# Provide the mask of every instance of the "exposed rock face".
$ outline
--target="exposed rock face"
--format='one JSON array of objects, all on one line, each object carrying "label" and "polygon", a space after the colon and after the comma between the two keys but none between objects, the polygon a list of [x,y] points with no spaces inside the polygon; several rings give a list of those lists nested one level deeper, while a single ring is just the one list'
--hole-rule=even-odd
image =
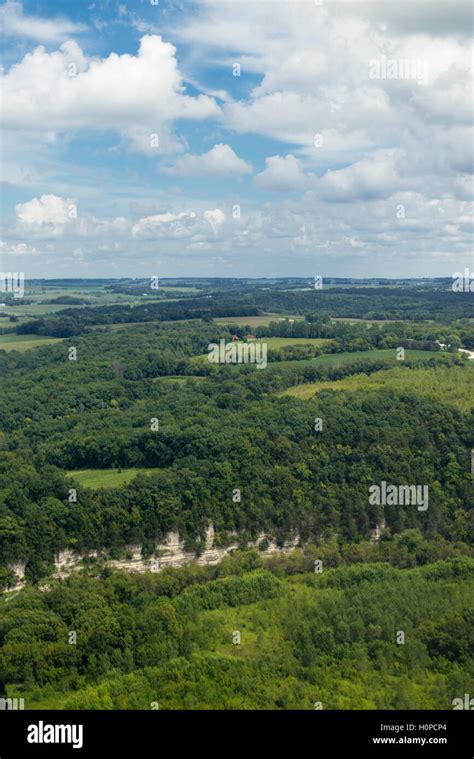
[{"label": "exposed rock face", "polygon": [[25,578],[25,574],[26,562],[13,562],[15,563],[8,564],[6,568],[14,574],[17,580],[14,586],[12,586],[5,591],[10,592],[21,590],[26,584]]},{"label": "exposed rock face", "polygon": [[81,568],[80,564],[85,557],[93,557],[97,558],[99,555],[98,551],[92,551],[84,556],[74,552],[70,549],[63,550],[56,556],[54,576],[59,578],[68,576],[73,571]]},{"label": "exposed rock face", "polygon": [[[214,527],[211,523],[206,530],[204,551],[198,557],[192,552],[185,552],[184,542],[176,531],[168,533],[164,543],[155,543],[154,556],[147,558],[142,557],[142,546],[137,544],[126,546],[124,550],[130,557],[118,560],[108,558],[104,555],[107,566],[119,570],[133,572],[158,572],[168,567],[178,568],[193,563],[201,566],[218,564],[223,558],[236,550],[240,546],[235,535],[236,540],[225,547],[215,547],[214,542]],[[67,550],[59,554],[55,563],[55,577],[65,577],[73,571],[81,569],[83,556]],[[274,540],[268,539],[265,534],[261,532],[256,541],[249,543],[249,547],[258,547],[264,540],[268,540],[268,546],[261,552],[263,556],[275,553],[289,553],[299,544],[299,535],[295,536],[291,541],[287,541],[282,548],[278,547]],[[95,550],[86,556],[98,558],[102,556]]]},{"label": "exposed rock face", "polygon": [[[108,567],[126,572],[158,572],[168,567],[178,568],[194,563],[201,566],[218,564],[224,557],[230,554],[239,547],[238,534],[231,535],[235,539],[228,545],[220,547],[214,544],[215,533],[213,524],[209,524],[206,532],[204,549],[200,555],[185,551],[184,542],[176,531],[168,533],[163,543],[156,543],[153,556],[146,558],[142,556],[142,546],[137,544],[125,546],[124,551],[129,557],[120,560],[112,559],[104,551],[100,552],[95,550],[85,554],[80,554],[68,549],[62,551],[56,556],[53,577],[57,579],[64,578],[70,575],[75,571],[80,571],[84,566],[83,560],[87,558],[102,559]],[[263,541],[267,541],[268,545],[261,552],[261,556],[268,556],[275,553],[291,553],[301,540],[297,534],[280,548],[277,543],[262,532],[255,541],[248,543],[249,547],[254,547],[258,548]],[[7,567],[16,574],[18,582],[6,592],[20,591],[25,585],[25,563],[18,562]],[[44,584],[40,589],[46,592],[51,588]]]},{"label": "exposed rock face", "polygon": [[371,541],[372,543],[376,543],[380,540],[382,533],[386,528],[385,518],[382,518],[381,522],[372,530],[372,536]]}]

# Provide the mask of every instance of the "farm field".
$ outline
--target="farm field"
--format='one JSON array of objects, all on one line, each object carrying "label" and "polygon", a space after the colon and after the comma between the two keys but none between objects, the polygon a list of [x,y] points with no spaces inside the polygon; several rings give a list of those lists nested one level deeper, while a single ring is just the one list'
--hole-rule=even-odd
[{"label": "farm field", "polygon": [[[396,357],[396,351],[393,349],[373,349],[365,351],[331,353],[323,354],[312,359],[307,359],[299,361],[291,361],[277,362],[269,365],[269,369],[272,367],[288,367],[292,366],[317,365],[336,367],[345,365],[363,359],[367,359],[367,361],[382,360],[388,364],[398,365],[399,362]],[[450,355],[442,354],[438,351],[425,351],[414,349],[406,349],[405,356],[407,360],[426,359],[433,356],[440,357],[442,356],[447,362],[451,361]]]},{"label": "farm field", "polygon": [[257,316],[253,316],[219,317],[214,319],[215,323],[228,324],[235,324],[239,326],[248,326],[252,327],[267,326],[272,322],[277,321],[282,321],[286,319],[303,320],[304,316],[270,313]]},{"label": "farm field", "polygon": [[[24,300],[29,302],[24,303],[20,300],[15,301],[15,305],[6,304],[2,309],[2,314],[13,315],[22,318],[43,317],[50,314],[54,314],[67,308],[76,310],[88,306],[137,305],[142,305],[147,302],[154,303],[158,300],[162,303],[166,298],[156,297],[153,292],[146,295],[140,293],[132,294],[105,291],[103,287],[85,287],[81,289],[57,288],[43,288],[30,290],[26,288]],[[47,301],[66,297],[81,299],[84,304],[51,303]],[[161,292],[182,292],[192,295],[198,292],[195,288],[163,288]]]},{"label": "farm field", "polygon": [[[290,318],[297,320],[304,317],[270,314],[262,316],[226,317],[215,318],[214,322],[219,324],[226,325],[247,326],[251,328],[255,328],[261,326],[266,326],[274,321]],[[170,324],[168,325],[200,323],[202,319],[174,319],[169,321],[155,320],[147,322],[133,322],[113,323],[106,325],[95,325],[92,329],[97,330],[111,329],[114,330],[146,324]],[[160,299],[161,304],[162,303],[172,299]],[[304,342],[312,342],[309,340],[304,340]]]},{"label": "farm field", "polygon": [[[319,366],[336,368],[358,362],[362,359],[367,360],[368,363],[376,360],[394,366],[400,363],[397,359],[395,349],[373,349],[365,351],[358,351],[334,353],[325,353],[314,358],[285,361],[273,361],[268,363],[267,370],[275,370],[281,368],[295,368],[318,365]],[[299,344],[310,343],[322,345],[331,341],[326,339],[282,338],[268,338],[258,341],[267,344],[269,349],[275,349],[294,344],[295,339]],[[431,357],[436,357],[448,363],[452,363],[452,354],[444,354],[439,351],[426,351],[415,349],[407,349],[405,353],[406,360],[425,360]],[[253,364],[233,364],[225,365],[229,372],[238,371],[242,369],[255,368]],[[191,363],[198,363],[206,362],[208,354],[201,354],[190,359]],[[272,344],[272,340],[277,341]]]},{"label": "farm field", "polygon": [[[359,351],[335,353],[324,353],[314,358],[296,360],[272,361],[268,363],[266,371],[275,371],[281,369],[302,368],[316,365],[335,369],[352,364],[359,364],[361,360],[366,360],[368,364],[374,361],[380,361],[389,366],[396,366],[400,363],[396,357],[396,351],[392,349],[372,349],[365,351]],[[444,361],[449,364],[452,362],[452,354],[444,354],[439,351],[425,351],[414,349],[407,349],[405,353],[406,360],[413,361],[425,361],[431,357],[437,357],[440,361]],[[267,344],[270,350],[293,344],[294,338],[269,338],[259,341]],[[250,363],[244,364],[235,364],[223,365],[230,373],[255,369],[255,364]],[[208,353],[190,358],[190,363],[201,364],[208,361]],[[308,340],[296,338],[300,344],[308,343],[321,344],[331,341],[317,338]],[[283,342],[272,345],[272,340]]]},{"label": "farm field", "polygon": [[[395,349],[372,349],[372,350],[357,352],[347,352],[331,354],[326,354],[316,357],[315,361],[322,364],[329,365],[336,365],[347,362],[352,357],[365,357],[369,359],[385,358],[388,362],[400,363],[396,357],[396,353]],[[405,352],[406,359],[410,359],[425,358],[431,355],[438,357],[442,355],[440,351],[427,351],[415,349],[407,349]],[[449,355],[445,355],[446,360],[451,360]]]},{"label": "farm field", "polygon": [[255,342],[267,343],[268,349],[279,349],[286,346],[297,345],[305,345],[309,344],[319,346],[328,344],[332,340],[323,338],[305,338],[283,337],[271,337],[267,338],[261,338]]},{"label": "farm field", "polygon": [[48,314],[53,314],[66,308],[81,308],[81,306],[74,305],[68,306],[57,304],[34,303],[16,306],[6,306],[2,309],[2,313],[11,316],[24,317],[28,317],[29,320],[34,317],[42,317]]},{"label": "farm field", "polygon": [[325,390],[357,391],[363,389],[374,389],[385,388],[419,395],[425,397],[433,398],[441,402],[453,404],[463,411],[467,411],[474,406],[474,373],[467,367],[454,366],[450,367],[439,366],[432,368],[417,368],[413,369],[401,367],[376,372],[370,375],[362,374],[352,375],[341,380],[302,384],[278,393],[279,396],[289,396],[306,400]]},{"label": "farm field", "polygon": [[136,467],[119,470],[117,469],[103,469],[71,470],[66,473],[84,487],[92,489],[109,488],[113,488],[120,487],[132,481],[138,474],[153,474],[161,470],[154,468],[144,468]]},{"label": "farm field", "polygon": [[28,335],[7,334],[5,335],[0,335],[0,350],[11,351],[16,351],[23,352],[35,347],[57,343],[62,340],[59,338],[51,338],[39,336],[35,337]]},{"label": "farm field", "polygon": [[[394,323],[399,323],[403,322],[403,319],[371,319],[367,318],[347,317],[332,317],[330,322],[345,322],[353,324],[368,324],[366,325],[378,324],[382,325]],[[413,326],[420,324],[432,323],[432,320],[427,320],[424,322],[413,322]]]}]

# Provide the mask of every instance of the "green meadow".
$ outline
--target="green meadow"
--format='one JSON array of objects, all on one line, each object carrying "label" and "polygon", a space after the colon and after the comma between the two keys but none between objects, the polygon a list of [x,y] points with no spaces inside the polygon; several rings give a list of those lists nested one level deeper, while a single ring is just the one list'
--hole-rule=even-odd
[{"label": "green meadow", "polygon": [[23,352],[36,347],[44,345],[48,345],[60,342],[60,338],[51,338],[39,336],[32,337],[31,335],[5,334],[7,335],[0,335],[0,350],[11,351],[16,351]]},{"label": "green meadow", "polygon": [[[381,360],[388,365],[398,366],[400,363],[396,356],[396,349],[373,349],[365,351],[360,351],[323,354],[312,359],[306,359],[299,361],[286,361],[269,364],[269,368],[274,367],[279,367],[304,366],[315,365],[335,368],[349,364],[354,362],[358,362],[362,359],[367,360],[368,363],[377,360]],[[452,361],[452,354],[443,354],[438,351],[425,351],[414,349],[407,349],[405,352],[405,360],[424,360],[431,357],[437,357],[449,363]]]},{"label": "green meadow", "polygon": [[134,468],[116,469],[99,469],[71,470],[66,473],[75,480],[79,484],[90,489],[113,488],[117,488],[129,483],[139,474],[153,474],[161,470],[154,468],[148,468],[132,467]]},{"label": "green meadow", "polygon": [[302,316],[282,314],[272,314],[270,313],[265,315],[253,316],[218,317],[214,319],[214,322],[228,325],[233,324],[240,326],[249,326],[253,328],[261,326],[267,326],[272,322],[279,321],[283,321],[287,319],[301,320],[305,317]]}]

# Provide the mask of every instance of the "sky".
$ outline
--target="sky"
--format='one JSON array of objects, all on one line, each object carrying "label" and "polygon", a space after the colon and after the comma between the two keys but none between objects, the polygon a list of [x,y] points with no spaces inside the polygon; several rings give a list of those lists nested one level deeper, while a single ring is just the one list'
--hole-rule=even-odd
[{"label": "sky", "polygon": [[474,265],[472,249],[473,149],[472,4],[463,0],[376,0],[129,0],[64,1],[54,0],[0,0],[2,219],[0,233],[0,271],[23,271],[26,277],[252,277],[345,276],[356,277],[448,277]]}]

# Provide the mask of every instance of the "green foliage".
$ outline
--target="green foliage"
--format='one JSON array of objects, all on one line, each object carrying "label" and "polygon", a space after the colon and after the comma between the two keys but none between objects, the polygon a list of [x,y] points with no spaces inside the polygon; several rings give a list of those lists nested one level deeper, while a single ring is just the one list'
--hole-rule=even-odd
[{"label": "green foliage", "polygon": [[[454,353],[460,344],[474,348],[474,331],[468,318],[473,298],[434,287],[332,287],[319,293],[291,289],[284,283],[254,286],[232,281],[217,292],[206,281],[190,291],[177,290],[130,305],[139,283],[117,283],[108,290],[102,307],[71,308],[48,314],[1,337],[6,347],[50,336],[70,339],[26,351],[0,352],[0,589],[12,588],[17,581],[13,570],[25,564],[26,589],[3,595],[0,601],[0,689],[25,693],[28,706],[98,709],[159,708],[310,709],[320,700],[329,709],[449,708],[453,698],[472,691],[472,535],[474,491],[470,474],[470,453],[474,445],[472,363]],[[152,557],[168,531],[177,529],[188,550],[202,555],[208,523],[216,529],[216,546],[243,545],[266,533],[259,550],[237,551],[217,566],[193,566],[138,576],[113,573],[102,558],[129,555],[131,544],[142,546],[142,557]],[[209,343],[247,335],[245,317],[269,343],[269,364],[265,372],[250,366],[215,366],[203,359]],[[422,513],[413,506],[370,505],[368,486],[382,481],[430,486],[429,510]],[[63,581],[51,579],[57,554],[64,549],[100,555],[85,562],[84,571]],[[289,555],[263,557],[273,539],[280,546],[295,536],[302,545]],[[304,383],[315,383],[316,396],[295,398],[283,394],[289,387],[304,392]],[[53,308],[81,300],[81,292],[58,292]],[[265,324],[264,312],[305,316]],[[395,347],[406,347],[406,362],[395,369]],[[405,645],[395,643],[398,629],[406,633]],[[77,361],[68,361],[68,347],[77,348]],[[323,432],[315,431],[315,418],[324,420]],[[385,322],[343,322],[347,317]],[[236,487],[243,494],[240,504],[232,499]],[[240,316],[236,325],[215,321]],[[323,562],[323,574],[314,572],[315,561]],[[159,418],[158,432],[149,424]]]},{"label": "green foliage", "polygon": [[[226,573],[251,560],[251,554],[231,558],[227,568],[171,570],[161,575],[125,576],[116,574],[100,581],[77,576],[55,584],[49,592],[29,591],[0,606],[1,671],[8,693],[24,693],[30,709],[43,698],[68,709],[148,709],[157,703],[160,709],[312,709],[319,700],[325,709],[451,709],[451,700],[473,687],[471,594],[474,560],[463,557],[411,569],[397,569],[386,564],[349,564],[318,573],[292,573],[283,559],[273,560],[279,576],[262,569],[231,576]],[[69,630],[77,631],[77,644],[68,644]],[[397,631],[405,631],[405,644],[397,644]]]}]

